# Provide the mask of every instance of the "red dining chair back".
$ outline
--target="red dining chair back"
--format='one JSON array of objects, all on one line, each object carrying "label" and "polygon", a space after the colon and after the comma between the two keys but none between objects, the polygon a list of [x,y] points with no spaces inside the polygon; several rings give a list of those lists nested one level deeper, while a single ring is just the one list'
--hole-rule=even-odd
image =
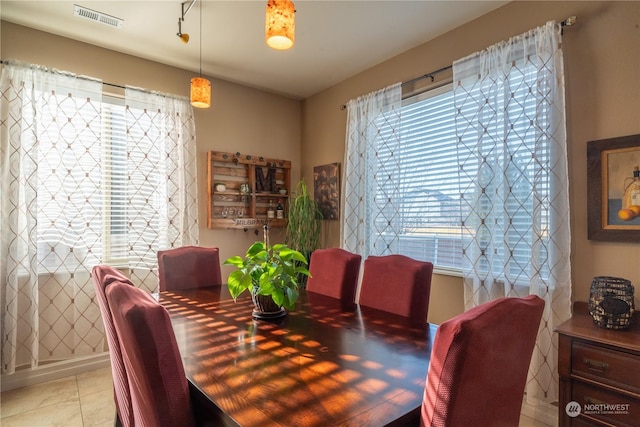
[{"label": "red dining chair back", "polygon": [[433,263],[419,261],[403,255],[394,254],[383,256],[369,256],[365,261],[359,300],[360,306],[367,306],[407,317],[413,322],[426,323],[429,303]]},{"label": "red dining chair back", "polygon": [[421,426],[453,427],[458,426],[518,426],[523,396],[529,366],[544,307],[544,301],[537,296],[531,295],[523,298],[501,298],[473,308],[441,324],[436,332],[421,411]]},{"label": "red dining chair back", "polygon": [[221,269],[219,257],[219,249],[214,247],[186,246],[177,248],[159,251],[157,255],[158,261],[159,287],[160,291],[183,290],[188,289],[209,287],[222,285]]},{"label": "red dining chair back", "polygon": [[93,267],[91,275],[95,286],[97,299],[104,324],[108,347],[112,373],[114,392],[114,397],[118,420],[123,427],[128,427],[133,426],[133,417],[131,399],[128,382],[119,341],[117,335],[110,310],[105,293],[105,288],[112,283],[116,281],[133,287],[133,283],[122,273],[118,270],[105,265],[98,265]]},{"label": "red dining chair back", "polygon": [[345,302],[352,303],[355,301],[356,290],[358,282],[361,260],[361,256],[339,248],[328,248],[326,249],[317,249],[312,252],[309,269],[311,274],[307,281],[307,291],[313,292],[340,299]]},{"label": "red dining chair back", "polygon": [[112,313],[114,326],[119,340],[130,389],[135,426],[159,427],[190,426],[195,425],[188,385],[182,361],[168,313],[152,296],[140,289],[120,281],[114,281],[106,287],[105,294]]}]

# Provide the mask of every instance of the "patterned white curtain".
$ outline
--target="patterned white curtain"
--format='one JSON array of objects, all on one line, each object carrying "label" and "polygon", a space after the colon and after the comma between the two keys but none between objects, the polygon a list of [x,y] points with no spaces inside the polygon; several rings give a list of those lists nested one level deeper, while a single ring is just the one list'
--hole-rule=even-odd
[{"label": "patterned white curtain", "polygon": [[188,99],[165,94],[151,93],[128,87],[125,92],[127,139],[127,149],[129,185],[127,189],[128,217],[131,226],[128,232],[129,264],[132,280],[150,291],[155,291],[157,286],[157,250],[198,244],[198,220],[196,142],[195,123],[192,109]]},{"label": "patterned white curtain", "polygon": [[198,243],[195,125],[189,99],[162,94],[151,94],[135,89],[126,89],[126,107],[103,103],[102,83],[88,78],[9,61],[3,64],[0,81],[1,153],[0,270],[2,374],[11,374],[18,368],[35,368],[44,362],[66,360],[105,351],[100,310],[94,300],[94,287],[89,274],[93,265],[105,263],[128,270],[136,284],[152,293],[157,287],[157,250]]},{"label": "patterned white curtain", "polygon": [[463,228],[465,304],[467,308],[504,296],[538,295],[545,300],[546,306],[531,364],[526,392],[528,403],[552,402],[558,398],[557,347],[553,329],[570,316],[571,273],[570,262],[569,196],[565,123],[564,80],[560,26],[552,21],[543,26],[455,62],[453,66],[454,91],[463,219]]},{"label": "patterned white curtain", "polygon": [[4,65],[2,71],[0,108],[2,209],[0,214],[2,357],[1,373],[13,373],[18,366],[36,367],[41,363],[103,352],[103,337],[99,310],[93,301],[94,291],[89,274],[91,267],[101,261],[102,201],[100,196],[101,172],[99,160],[101,151],[101,82],[34,66],[12,63]]},{"label": "patterned white curtain", "polygon": [[[342,247],[348,250],[365,256],[397,253],[397,229],[400,219],[394,198],[398,196],[400,162],[392,160],[399,157],[400,142],[399,134],[393,131],[400,123],[400,112],[402,93],[401,84],[397,83],[383,89],[347,102],[347,122],[345,156],[345,178],[343,182],[344,206],[344,220],[341,224]],[[384,163],[376,161],[377,155],[380,150],[395,152],[399,155]]]}]

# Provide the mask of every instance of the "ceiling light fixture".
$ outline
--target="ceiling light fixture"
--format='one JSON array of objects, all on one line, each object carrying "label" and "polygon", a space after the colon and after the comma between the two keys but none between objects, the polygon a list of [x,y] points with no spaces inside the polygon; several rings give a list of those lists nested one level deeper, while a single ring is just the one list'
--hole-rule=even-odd
[{"label": "ceiling light fixture", "polygon": [[[182,33],[181,25],[185,18],[187,14],[190,10],[194,4],[196,0],[192,0],[189,2],[185,2],[181,3],[181,16],[178,20],[178,31],[177,35],[183,43],[188,43],[190,38],[189,34],[185,33]],[[185,11],[185,5],[189,3],[186,9]]]},{"label": "ceiling light fixture", "polygon": [[[199,62],[200,64],[199,77],[195,77],[191,79],[190,98],[191,105],[197,108],[209,108],[211,104],[211,85],[210,81],[202,77],[202,0],[199,7],[200,13],[200,47]],[[195,0],[191,3],[195,3]],[[183,4],[183,10],[184,8],[184,2]]]},{"label": "ceiling light fixture", "polygon": [[267,45],[274,49],[281,50],[285,50],[290,48],[294,45],[295,29],[295,7],[292,1],[288,0],[269,0],[266,9],[266,19],[265,38]]}]

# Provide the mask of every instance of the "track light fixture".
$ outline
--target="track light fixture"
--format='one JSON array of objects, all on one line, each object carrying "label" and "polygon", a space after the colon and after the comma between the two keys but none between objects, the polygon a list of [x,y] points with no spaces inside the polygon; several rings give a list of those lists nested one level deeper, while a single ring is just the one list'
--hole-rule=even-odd
[{"label": "track light fixture", "polygon": [[[182,33],[181,25],[185,18],[187,14],[195,3],[196,0],[192,0],[189,2],[185,2],[181,3],[181,16],[178,20],[178,31],[177,35],[181,40],[185,44],[189,42],[190,36],[186,33]],[[186,4],[186,9],[184,8]]]},{"label": "track light fixture", "polygon": [[[197,108],[209,108],[211,104],[211,84],[209,80],[202,77],[202,7],[203,5],[202,0],[199,6],[200,32],[199,42],[200,44],[200,54],[199,58],[200,64],[200,69],[199,76],[191,79],[190,94],[190,101],[191,105]],[[193,0],[192,4],[196,1]]]}]

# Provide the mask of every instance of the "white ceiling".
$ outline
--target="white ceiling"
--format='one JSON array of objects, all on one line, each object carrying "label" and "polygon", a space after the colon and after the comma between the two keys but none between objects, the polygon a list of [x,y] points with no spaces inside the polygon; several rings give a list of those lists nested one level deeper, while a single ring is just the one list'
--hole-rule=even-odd
[{"label": "white ceiling", "polygon": [[[0,14],[3,20],[196,72],[199,68],[199,13],[202,6],[202,70],[204,74],[299,99],[303,99],[405,51],[421,44],[503,5],[508,1],[430,1],[296,0],[296,30],[294,47],[286,51],[277,51],[267,47],[264,41],[265,9],[267,1],[241,1],[198,0],[182,24],[182,33],[190,33],[190,42],[184,45],[177,36],[181,5],[180,0],[102,1],[86,0],[64,1],[14,1],[0,0]],[[123,28],[117,29],[72,15],[74,3],[125,20]]]}]

